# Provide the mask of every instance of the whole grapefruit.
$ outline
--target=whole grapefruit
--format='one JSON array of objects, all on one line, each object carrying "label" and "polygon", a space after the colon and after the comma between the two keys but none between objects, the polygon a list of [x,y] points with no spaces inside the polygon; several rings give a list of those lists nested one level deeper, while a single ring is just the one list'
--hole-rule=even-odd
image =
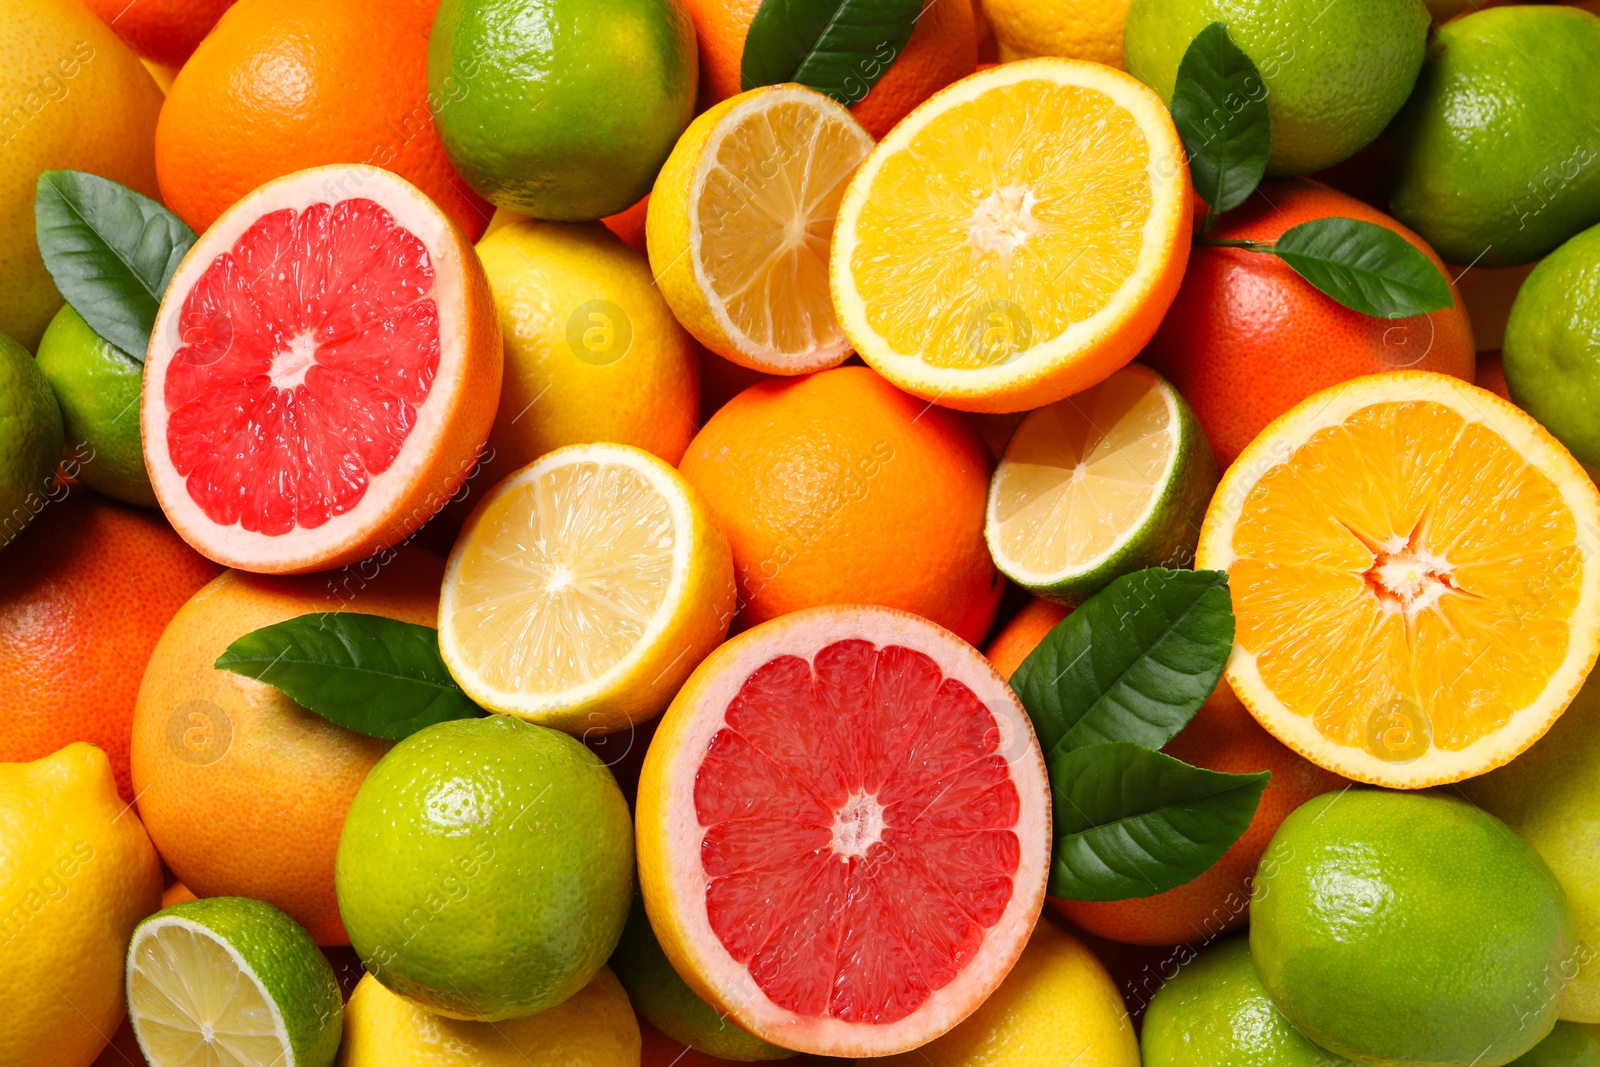
[{"label": "whole grapefruit", "polygon": [[212,666],[232,641],[258,628],[309,613],[350,610],[433,626],[444,561],[419,549],[403,549],[339,571],[296,577],[269,577],[228,570],[197,593],[171,620],[150,658],[134,709],[133,778],[144,823],[169,867],[196,896],[242,895],[273,903],[303,925],[320,944],[348,944],[335,899],[334,859],[347,809],[368,772],[393,743],[345,729],[305,709],[273,686]]},{"label": "whole grapefruit", "polygon": [[125,800],[134,797],[128,754],[134,703],[148,658],[172,615],[220,569],[184,544],[157,514],[113,503],[80,488],[44,507],[33,524],[6,549],[0,565],[0,709],[0,763],[37,760],[74,741],[90,741],[108,753],[119,791]]},{"label": "whole grapefruit", "polygon": [[181,66],[235,0],[93,0],[84,0],[85,5],[110,26],[113,31],[139,55],[153,62],[172,67]]},{"label": "whole grapefruit", "polygon": [[[1226,467],[1268,423],[1314,393],[1350,378],[1400,369],[1435,371],[1473,381],[1475,356],[1471,327],[1459,292],[1452,286],[1454,305],[1431,314],[1396,320],[1371,317],[1336,303],[1276,257],[1239,248],[1195,246],[1177,298],[1141,358],[1173,382],[1194,409],[1222,467]],[[1346,217],[1384,226],[1402,235],[1445,272],[1444,264],[1419,236],[1370,206],[1307,178],[1266,182],[1249,201],[1220,220],[1207,237],[1223,240],[1273,241],[1292,226],[1317,218]]]}]

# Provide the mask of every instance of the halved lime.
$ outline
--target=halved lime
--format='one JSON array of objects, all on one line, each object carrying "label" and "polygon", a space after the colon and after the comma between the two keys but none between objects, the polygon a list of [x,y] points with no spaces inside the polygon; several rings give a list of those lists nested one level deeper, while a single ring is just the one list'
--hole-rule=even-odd
[{"label": "halved lime", "polygon": [[267,903],[240,897],[218,897],[187,902],[158,912],[136,927],[127,956],[127,996],[131,1022],[141,1049],[152,1067],[322,1067],[333,1065],[341,1039],[343,1006],[335,973],[310,936],[287,915]]},{"label": "halved lime", "polygon": [[1168,381],[1141,365],[1130,364],[1094,387],[1032,412],[1016,430],[991,480],[985,534],[994,562],[1008,578],[1042,597],[1076,605],[1122,574],[1152,566],[1189,566],[1204,513],[1219,478],[1214,456],[1192,411]]}]

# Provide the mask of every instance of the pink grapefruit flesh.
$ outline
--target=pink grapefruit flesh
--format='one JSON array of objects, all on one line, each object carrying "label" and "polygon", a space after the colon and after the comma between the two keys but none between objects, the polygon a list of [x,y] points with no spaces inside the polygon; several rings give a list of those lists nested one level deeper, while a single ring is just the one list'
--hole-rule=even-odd
[{"label": "pink grapefruit flesh", "polygon": [[226,564],[264,572],[321,569],[363,558],[406,537],[443,505],[467,475],[493,418],[481,390],[498,395],[499,335],[476,254],[437,207],[404,180],[371,167],[330,167],[301,172],[265,185],[233,207],[203,236],[177,271],[162,307],[150,351],[144,406],[145,454],[159,498],[176,528],[202,552]]},{"label": "pink grapefruit flesh", "polygon": [[641,881],[652,920],[681,973],[698,977],[701,993],[755,1034],[785,1047],[834,1055],[880,1055],[916,1047],[961,1021],[1000,981],[1026,940],[1040,909],[1051,840],[1045,771],[1029,722],[1014,696],[975,649],[930,622],[888,608],[832,607],[797,613],[754,628],[713,654],[680,693],[652,744],[639,794]]}]

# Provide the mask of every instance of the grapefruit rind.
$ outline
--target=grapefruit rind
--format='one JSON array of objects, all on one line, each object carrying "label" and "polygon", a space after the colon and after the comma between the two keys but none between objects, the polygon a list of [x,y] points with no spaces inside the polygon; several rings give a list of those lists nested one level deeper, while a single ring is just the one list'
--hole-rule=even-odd
[{"label": "grapefruit rind", "polygon": [[[1051,57],[1020,60],[983,70],[943,89],[918,106],[879,142],[847,186],[838,214],[830,260],[831,289],[838,318],[859,356],[888,380],[909,393],[960,410],[1001,414],[1035,409],[1092,386],[1137,356],[1159,325],[1161,315],[1176,295],[1187,261],[1193,210],[1186,155],[1168,110],[1158,95],[1126,73],[1092,62]],[[1008,86],[1035,80],[1100,91],[1135,119],[1150,148],[1146,169],[1153,198],[1135,268],[1106,306],[1053,337],[1014,353],[1003,362],[985,367],[948,369],[930,366],[919,352],[899,352],[870,323],[852,262],[858,248],[857,225],[873,193],[873,184],[888,158],[924,150],[924,128],[952,109]]]},{"label": "grapefruit rind", "polygon": [[[265,183],[224,212],[188,252],[171,279],[159,309],[148,352],[141,408],[141,427],[147,469],[160,506],[178,533],[195,549],[224,566],[262,573],[299,573],[336,568],[362,560],[407,538],[436,513],[470,476],[496,414],[503,361],[499,323],[486,277],[469,242],[433,202],[409,182],[381,168],[364,165],[334,165],[303,170]],[[214,523],[193,498],[168,453],[165,375],[182,342],[181,312],[190,293],[218,256],[225,254],[256,221],[271,212],[359,198],[374,200],[427,247],[433,271],[432,298],[438,313],[439,364],[425,401],[417,409],[417,419],[389,467],[373,478],[357,506],[314,527],[297,527],[288,535],[271,535]]]},{"label": "grapefruit rind", "polygon": [[[668,958],[697,994],[760,1039],[796,1051],[835,1056],[883,1056],[916,1048],[958,1025],[996,989],[1023,950],[1041,912],[1051,856],[1051,811],[1047,771],[1029,718],[1012,691],[978,651],[939,625],[899,609],[858,606],[827,606],[798,611],[757,626],[720,646],[690,677],[662,719],[645,760],[639,787],[636,820],[640,886],[651,923]],[[992,713],[1000,730],[999,752],[1008,764],[1021,802],[1016,828],[1021,855],[1002,917],[987,930],[980,951],[950,983],[931,993],[916,1011],[892,1024],[849,1023],[836,1018],[802,1016],[773,1003],[713,932],[706,906],[707,877],[700,860],[705,829],[698,824],[694,794],[697,775],[712,738],[725,724],[727,706],[757,668],[783,655],[810,659],[829,644],[850,639],[866,640],[881,649],[894,644],[930,656],[947,677],[965,684]]]},{"label": "grapefruit rind", "polygon": [[1399,371],[1353,379],[1314,395],[1273,421],[1241,454],[1222,479],[1203,524],[1196,555],[1195,568],[1228,570],[1235,562],[1234,539],[1241,511],[1257,483],[1288,460],[1319,431],[1340,425],[1362,409],[1381,404],[1422,401],[1443,405],[1472,424],[1485,424],[1556,486],[1575,523],[1582,562],[1578,602],[1571,614],[1567,653],[1537,700],[1515,711],[1509,723],[1454,752],[1433,746],[1413,762],[1393,763],[1363,749],[1330,741],[1305,717],[1291,712],[1263,680],[1255,654],[1237,638],[1225,672],[1228,683],[1257,720],[1278,739],[1317,765],[1362,783],[1400,789],[1418,789],[1456,782],[1506,764],[1544,735],[1577,693],[1600,653],[1600,491],[1572,455],[1534,420],[1499,396],[1450,376],[1424,371]]},{"label": "grapefruit rind", "polygon": [[[598,443],[568,446],[549,453],[503,480],[478,504],[462,529],[447,563],[439,607],[440,650],[447,667],[470,697],[486,708],[578,735],[612,732],[657,714],[701,659],[722,640],[733,617],[736,598],[731,550],[702,501],[670,465],[644,450],[628,445]],[[485,678],[477,659],[460,638],[456,617],[473,609],[461,593],[463,568],[485,517],[508,495],[528,491],[546,474],[561,467],[581,463],[620,466],[644,479],[670,510],[674,531],[671,580],[642,633],[620,660],[587,682],[555,692],[507,688]]]}]

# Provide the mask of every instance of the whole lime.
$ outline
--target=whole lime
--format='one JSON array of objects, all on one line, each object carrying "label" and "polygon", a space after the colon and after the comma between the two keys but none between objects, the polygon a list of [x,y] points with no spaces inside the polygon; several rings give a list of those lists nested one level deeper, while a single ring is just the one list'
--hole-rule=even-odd
[{"label": "whole lime", "polygon": [[1577,945],[1566,897],[1543,860],[1502,822],[1465,801],[1440,795],[1353,789],[1314,798],[1285,820],[1263,856],[1252,894],[1250,944],[1256,969],[1275,1006],[1312,1042],[1370,1067],[1465,1067],[1470,1064],[1506,1063],[1531,1049],[1551,1030]]},{"label": "whole lime", "polygon": [[1423,236],[1449,262],[1490,267],[1511,266],[1536,260],[1600,219],[1600,93],[1596,92],[1596,71],[1600,71],[1600,17],[1581,10],[1549,5],[1489,8],[1455,19],[1441,29],[1413,96],[1395,124],[1395,179],[1391,194],[1393,214]]},{"label": "whole lime", "polygon": [[1600,409],[1600,226],[1595,226],[1572,238],[1537,265],[1518,291],[1505,331],[1501,362],[1512,400],[1536,418],[1583,463],[1600,467],[1600,422],[1593,413]]},{"label": "whole lime", "polygon": [[439,104],[434,120],[452,164],[472,187],[495,205],[540,219],[576,221],[618,213],[643,197],[694,112],[698,62],[693,24],[675,0],[441,0],[435,19],[428,57],[429,96]]},{"label": "whole lime", "polygon": [[1422,0],[1277,0],[1132,0],[1124,27],[1125,69],[1171,101],[1179,65],[1194,38],[1213,21],[1223,23],[1234,43],[1250,57],[1264,81],[1271,126],[1270,176],[1315,172],[1347,158],[1376,138],[1410,95],[1424,57],[1431,15]]},{"label": "whole lime", "polygon": [[447,1017],[492,1021],[535,1014],[568,999],[593,978],[617,944],[632,898],[633,838],[628,806],[609,771],[579,740],[508,716],[495,716],[437,723],[399,742],[371,771],[349,809],[337,853],[336,891],[343,922],[368,971],[391,990]]},{"label": "whole lime", "polygon": [[1224,941],[1202,952],[1162,985],[1150,1003],[1143,1024],[1141,1046],[1143,1067],[1336,1067],[1351,1062],[1320,1048],[1295,1029],[1273,1005],[1254,970],[1248,940],[1242,936]]},{"label": "whole lime", "polygon": [[0,333],[0,549],[11,542],[47,502],[48,486],[64,450],[64,435],[61,414],[49,383],[29,352],[8,336]]},{"label": "whole lime", "polygon": [[1558,1022],[1550,1034],[1533,1049],[1506,1067],[1600,1067],[1600,1037],[1595,1027],[1563,1021]]},{"label": "whole lime", "polygon": [[158,505],[144,463],[140,431],[140,401],[143,365],[100,337],[70,305],[63,305],[46,329],[35,358],[59,402],[66,440],[73,448],[78,478],[99,491],[130,504],[153,507]]}]

